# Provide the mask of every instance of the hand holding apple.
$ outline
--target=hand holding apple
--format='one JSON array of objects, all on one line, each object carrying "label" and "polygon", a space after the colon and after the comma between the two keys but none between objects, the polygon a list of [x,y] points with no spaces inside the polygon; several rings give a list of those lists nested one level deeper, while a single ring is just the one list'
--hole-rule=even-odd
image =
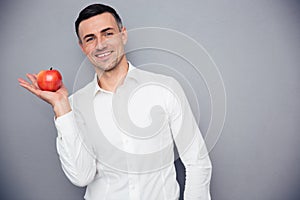
[{"label": "hand holding apple", "polygon": [[42,90],[46,91],[50,91],[54,92],[58,90],[62,85],[62,77],[59,71],[57,70],[53,70],[51,66],[50,70],[43,70],[38,73],[37,77],[37,81],[38,87]]},{"label": "hand holding apple", "polygon": [[62,75],[56,70],[49,70],[42,70],[38,75],[29,73],[25,74],[29,80],[29,82],[21,78],[18,78],[19,84],[26,89],[41,99],[52,105],[54,112],[56,117],[63,115],[72,110],[68,98],[68,93],[67,89],[62,82]]}]

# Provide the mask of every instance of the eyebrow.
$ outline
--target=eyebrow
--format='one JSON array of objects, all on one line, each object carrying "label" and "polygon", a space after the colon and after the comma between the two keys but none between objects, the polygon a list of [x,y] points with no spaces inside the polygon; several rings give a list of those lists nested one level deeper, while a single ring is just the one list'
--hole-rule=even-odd
[{"label": "eyebrow", "polygon": [[[106,28],[100,31],[100,33],[103,33],[109,30],[113,30],[115,29],[111,27],[107,27],[109,28]],[[96,35],[94,34],[88,34],[84,36],[83,39],[84,40],[89,37],[93,37]]]},{"label": "eyebrow", "polygon": [[105,32],[109,30],[113,30],[115,29],[111,27],[107,27],[109,28],[106,28],[100,31],[101,33]]}]

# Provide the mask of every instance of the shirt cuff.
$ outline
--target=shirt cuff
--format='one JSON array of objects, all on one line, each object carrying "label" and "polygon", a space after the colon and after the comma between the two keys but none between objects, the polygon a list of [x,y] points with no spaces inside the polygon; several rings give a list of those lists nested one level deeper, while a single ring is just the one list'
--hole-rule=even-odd
[{"label": "shirt cuff", "polygon": [[58,132],[58,137],[60,138],[63,136],[74,136],[74,133],[75,135],[77,131],[76,126],[76,121],[74,116],[74,112],[72,111],[71,111],[67,113],[59,117],[58,117],[54,120],[56,128]]}]

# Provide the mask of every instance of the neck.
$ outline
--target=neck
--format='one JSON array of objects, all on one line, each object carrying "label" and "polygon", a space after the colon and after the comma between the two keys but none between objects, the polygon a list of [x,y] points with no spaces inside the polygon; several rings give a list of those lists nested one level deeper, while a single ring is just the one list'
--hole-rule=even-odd
[{"label": "neck", "polygon": [[115,92],[115,91],[117,88],[123,81],[127,74],[129,66],[126,58],[124,55],[124,57],[117,66],[116,65],[113,69],[106,71],[101,71],[96,69],[96,71],[98,78],[98,83],[101,88],[108,91]]}]

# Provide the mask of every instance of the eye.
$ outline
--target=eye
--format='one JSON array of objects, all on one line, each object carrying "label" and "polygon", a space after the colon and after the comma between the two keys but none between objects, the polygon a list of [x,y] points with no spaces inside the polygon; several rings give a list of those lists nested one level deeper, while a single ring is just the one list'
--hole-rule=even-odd
[{"label": "eye", "polygon": [[85,42],[87,43],[95,39],[92,37],[90,37],[86,39]]},{"label": "eye", "polygon": [[105,36],[108,36],[106,37],[111,36],[115,34],[112,32],[105,32]]}]

